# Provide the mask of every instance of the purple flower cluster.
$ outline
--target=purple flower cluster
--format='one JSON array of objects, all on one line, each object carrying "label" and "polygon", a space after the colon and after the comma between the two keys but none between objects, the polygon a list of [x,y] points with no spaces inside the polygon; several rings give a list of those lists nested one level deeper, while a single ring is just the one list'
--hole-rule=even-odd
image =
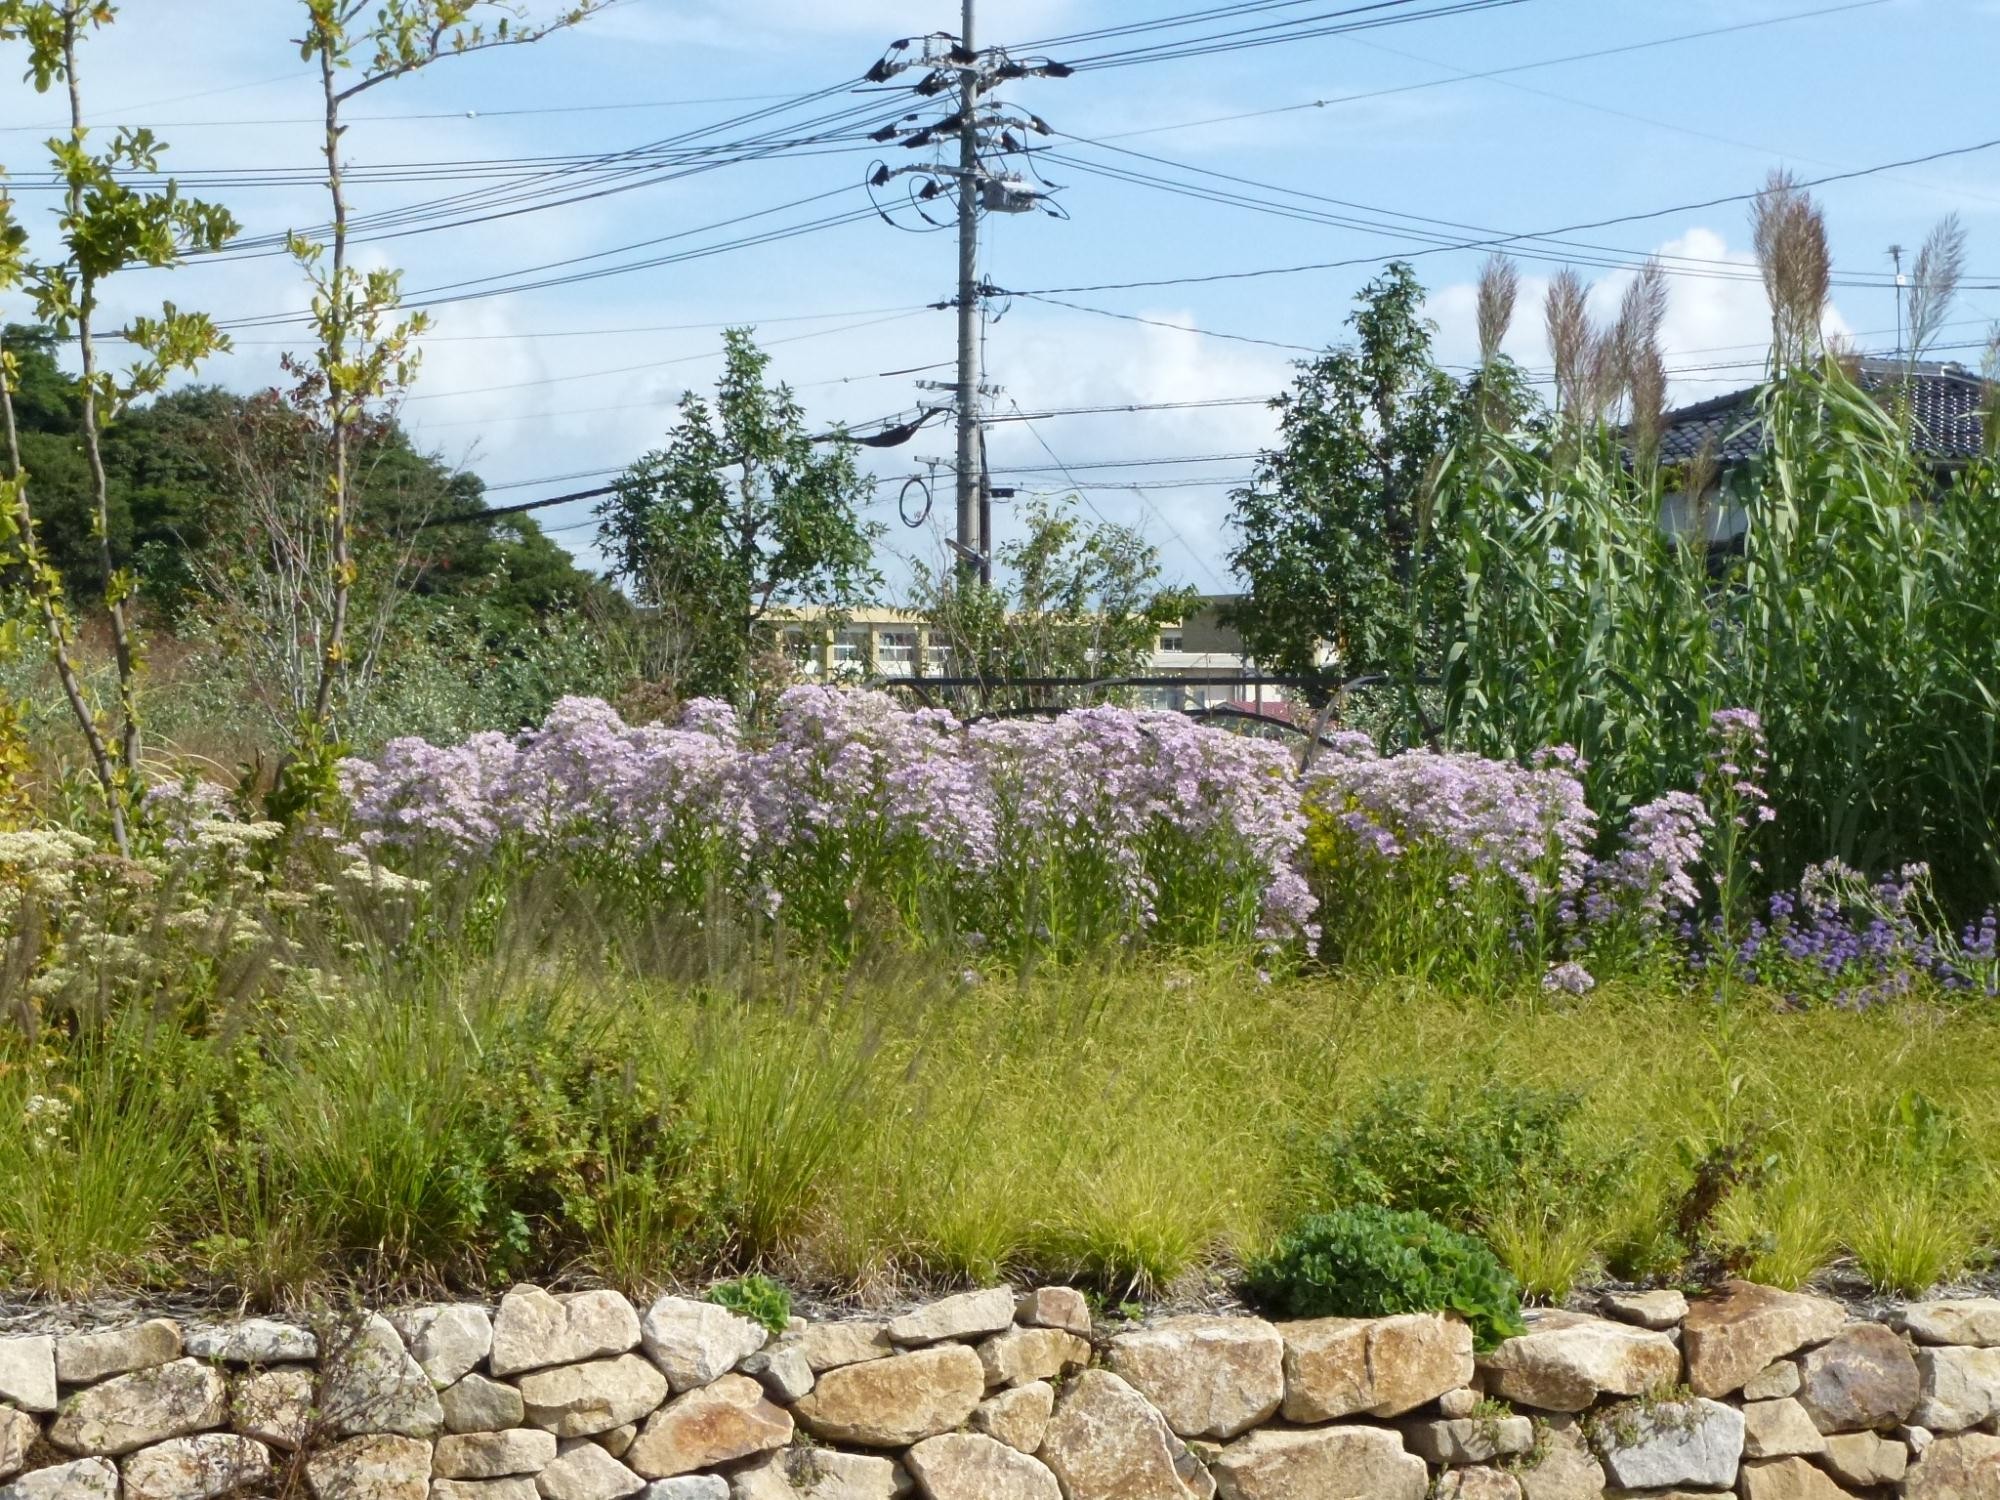
[{"label": "purple flower cluster", "polygon": [[1703,802],[1690,792],[1672,791],[1633,810],[1621,835],[1618,851],[1591,866],[1589,891],[1583,898],[1585,916],[1596,921],[1621,912],[1634,912],[1649,929],[1670,916],[1693,909],[1700,899],[1695,877],[1703,859],[1706,833],[1713,823]]},{"label": "purple flower cluster", "polygon": [[672,878],[699,850],[703,874],[743,899],[825,929],[846,921],[863,900],[883,895],[905,907],[956,899],[959,930],[991,932],[989,901],[996,883],[1060,890],[1081,865],[1101,872],[1129,918],[1127,937],[1150,930],[1181,887],[1222,885],[1244,894],[1265,936],[1309,936],[1313,901],[1296,862],[1304,827],[1290,755],[1281,747],[1205,728],[1179,715],[1090,708],[1045,722],[1003,721],[968,728],[941,710],[904,711],[885,695],[807,685],[782,696],[769,742],[746,746],[726,705],[690,703],[675,727],[627,725],[600,700],[562,699],[542,725],[512,737],[486,733],[449,748],[398,739],[374,761],[348,760],[340,768],[360,846],[368,852],[420,851],[467,866],[503,846],[598,871],[623,865]]},{"label": "purple flower cluster", "polygon": [[532,851],[625,859],[671,879],[686,859],[740,861],[748,852],[754,830],[735,788],[739,759],[733,715],[723,704],[691,703],[681,727],[629,726],[600,699],[559,699],[542,725],[512,737],[488,731],[446,748],[408,737],[390,742],[376,761],[345,759],[339,769],[362,851],[425,850],[453,865],[473,865],[511,837]]},{"label": "purple flower cluster", "polygon": [[1913,864],[1873,881],[1835,859],[1807,869],[1796,891],[1772,894],[1762,918],[1752,920],[1734,948],[1734,961],[1746,974],[1800,1002],[1822,1000],[1857,1009],[1906,995],[1921,981],[1956,992],[2000,993],[2000,972],[1995,963],[2000,917],[1989,911],[1978,924],[1968,924],[1955,943],[1936,915],[1926,866]]},{"label": "purple flower cluster", "polygon": [[1069,877],[1096,860],[1107,897],[1132,909],[1142,926],[1151,926],[1179,893],[1171,888],[1214,883],[1261,888],[1261,935],[1280,938],[1311,937],[1315,901],[1297,861],[1306,830],[1291,753],[1270,741],[1217,732],[1177,713],[1093,708],[1068,712],[1052,720],[997,720],[974,725],[969,738],[989,780],[1010,856],[1032,873],[1047,878],[1061,865]]},{"label": "purple flower cluster", "polygon": [[1597,820],[1587,804],[1576,754],[1565,746],[1544,752],[1529,766],[1463,754],[1411,751],[1382,759],[1365,740],[1345,741],[1313,766],[1307,794],[1317,807],[1334,817],[1356,846],[1392,863],[1416,848],[1470,872],[1503,877],[1531,904],[1576,892],[1589,872]]}]

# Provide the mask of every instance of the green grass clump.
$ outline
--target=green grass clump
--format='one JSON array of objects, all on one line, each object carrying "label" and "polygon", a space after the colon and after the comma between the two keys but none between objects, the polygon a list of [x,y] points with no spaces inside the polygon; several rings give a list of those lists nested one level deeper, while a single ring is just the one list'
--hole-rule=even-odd
[{"label": "green grass clump", "polygon": [[[1067,1280],[1123,1301],[1241,1268],[1302,1214],[1364,1204],[1423,1206],[1483,1238],[1529,1297],[1552,1299],[1601,1273],[1671,1279],[1734,1269],[1794,1286],[1840,1262],[1900,1291],[1955,1273],[2000,1243],[2000,1011],[1917,1002],[1785,1013],[1751,991],[1719,1004],[1674,985],[1610,982],[1564,1005],[1344,974],[1258,978],[1247,960],[1222,954],[966,978],[921,956],[874,954],[839,974],[763,952],[695,974],[607,944],[597,953],[537,933],[535,943],[369,956],[275,1004],[190,1030],[135,1005],[85,1029],[0,1032],[0,1274],[20,1293],[198,1283],[267,1303],[334,1282],[379,1290],[494,1289],[521,1277],[593,1277],[636,1292],[757,1272],[815,1292],[1031,1277]],[[1340,1196],[1329,1152],[1345,1144],[1382,1189]]]},{"label": "green grass clump", "polygon": [[1374,1317],[1413,1312],[1453,1312],[1470,1324],[1478,1349],[1490,1349],[1506,1338],[1525,1332],[1518,1286],[1486,1246],[1425,1214],[1365,1206],[1308,1217],[1281,1237],[1271,1252],[1249,1265],[1245,1284],[1256,1301],[1275,1314],[1297,1317]]},{"label": "green grass clump", "polygon": [[759,1323],[774,1335],[784,1332],[789,1323],[791,1312],[791,1295],[784,1286],[762,1275],[755,1273],[711,1286],[706,1293],[706,1300]]}]

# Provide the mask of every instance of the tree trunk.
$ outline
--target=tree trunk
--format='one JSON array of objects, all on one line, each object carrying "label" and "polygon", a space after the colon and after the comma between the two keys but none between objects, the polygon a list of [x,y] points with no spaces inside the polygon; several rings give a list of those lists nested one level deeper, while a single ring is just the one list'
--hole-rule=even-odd
[{"label": "tree trunk", "polygon": [[[82,375],[82,423],[85,448],[92,478],[93,516],[100,565],[105,579],[105,599],[111,627],[120,715],[120,760],[129,787],[140,775],[141,743],[136,685],[136,663],[126,598],[118,580],[110,530],[108,479],[102,459],[93,322],[97,278],[79,268],[77,322]],[[81,142],[85,130],[76,59],[77,12],[73,6],[65,11],[63,46],[73,140]],[[82,186],[73,182],[68,191],[68,210],[73,220],[83,216]]]},{"label": "tree trunk", "polygon": [[339,96],[331,38],[322,38],[319,52],[324,98],[324,148],[332,207],[331,312],[322,359],[330,432],[331,473],[329,477],[331,609],[313,701],[312,724],[323,731],[330,721],[336,681],[344,661],[347,618],[354,571],[349,536],[349,442],[351,421],[350,394],[337,388],[335,372],[345,359],[347,215],[340,161]]}]

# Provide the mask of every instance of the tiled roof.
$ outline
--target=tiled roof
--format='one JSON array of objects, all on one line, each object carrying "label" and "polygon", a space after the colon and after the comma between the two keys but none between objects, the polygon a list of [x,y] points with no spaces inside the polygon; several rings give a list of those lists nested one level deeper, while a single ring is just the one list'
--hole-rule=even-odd
[{"label": "tiled roof", "polygon": [[[1983,380],[1956,364],[1919,362],[1910,381],[1913,445],[1917,452],[1941,464],[1972,459],[1982,453],[1982,410],[1987,400]],[[1754,387],[1666,412],[1659,451],[1662,463],[1687,462],[1709,447],[1723,465],[1745,461],[1759,452],[1764,437],[1755,410]],[[1870,393],[1887,393],[1900,384],[1908,367],[1905,361],[1865,356],[1854,370],[1859,385]]]}]

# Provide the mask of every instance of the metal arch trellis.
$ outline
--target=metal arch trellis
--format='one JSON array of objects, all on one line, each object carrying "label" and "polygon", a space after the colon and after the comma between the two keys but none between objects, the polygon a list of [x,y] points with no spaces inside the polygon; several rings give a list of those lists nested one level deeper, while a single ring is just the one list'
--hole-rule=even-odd
[{"label": "metal arch trellis", "polygon": [[[1229,704],[1192,706],[1176,710],[1200,721],[1225,721],[1296,736],[1306,741],[1302,768],[1309,768],[1318,750],[1339,745],[1327,732],[1352,692],[1390,684],[1397,680],[1385,673],[1369,673],[1338,681],[1308,676],[1128,676],[1105,678],[1046,676],[1000,678],[977,676],[901,676],[884,679],[884,687],[911,692],[927,706],[939,706],[931,692],[972,689],[986,694],[1011,690],[1077,690],[1089,695],[1132,688],[1183,688],[1200,686],[1305,688],[1323,692],[1328,696],[1310,726]],[[1072,703],[1043,703],[986,709],[963,717],[965,723],[1018,718],[1054,718],[1079,705]],[[1441,678],[1420,675],[1408,683],[1417,688],[1440,686]]]}]

